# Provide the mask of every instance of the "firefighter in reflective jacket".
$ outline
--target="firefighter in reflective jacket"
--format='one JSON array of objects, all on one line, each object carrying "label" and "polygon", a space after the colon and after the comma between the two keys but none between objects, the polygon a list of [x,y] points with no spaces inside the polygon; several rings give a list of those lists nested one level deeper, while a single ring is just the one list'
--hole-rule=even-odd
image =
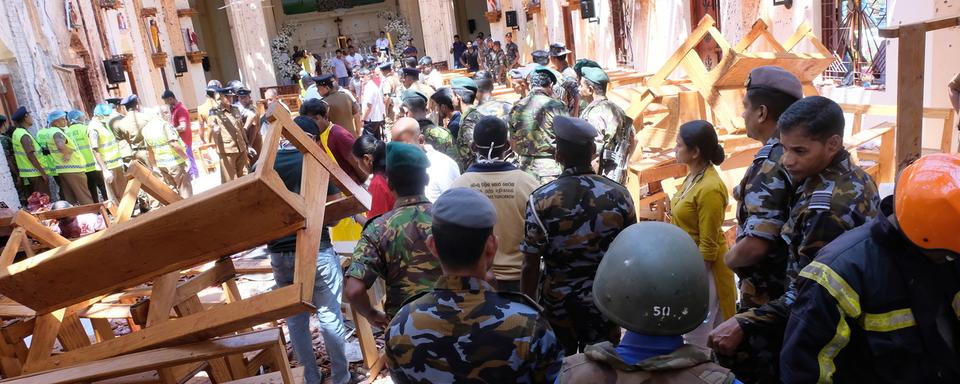
[{"label": "firefighter in reflective jacket", "polygon": [[784,383],[956,383],[960,382],[960,279],[960,236],[956,231],[960,226],[960,156],[937,154],[921,158],[902,172],[893,195],[881,203],[881,215],[871,222],[844,234],[821,250],[817,258],[802,270],[798,279],[799,291],[792,306],[781,356],[781,372]]}]

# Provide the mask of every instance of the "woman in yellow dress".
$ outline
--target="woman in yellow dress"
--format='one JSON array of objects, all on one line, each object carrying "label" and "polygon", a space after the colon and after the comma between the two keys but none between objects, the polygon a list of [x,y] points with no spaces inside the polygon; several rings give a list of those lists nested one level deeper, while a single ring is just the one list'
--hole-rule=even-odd
[{"label": "woman in yellow dress", "polygon": [[726,241],[721,229],[728,200],[728,192],[715,167],[723,162],[725,155],[714,128],[709,122],[698,120],[683,124],[680,128],[675,150],[677,161],[688,166],[689,172],[681,187],[671,200],[671,221],[690,235],[698,246],[707,269],[710,289],[709,313],[704,323],[696,329],[685,335],[687,343],[706,347],[708,334],[714,327],[735,314],[736,292],[733,272],[724,264],[723,256],[727,251]]}]

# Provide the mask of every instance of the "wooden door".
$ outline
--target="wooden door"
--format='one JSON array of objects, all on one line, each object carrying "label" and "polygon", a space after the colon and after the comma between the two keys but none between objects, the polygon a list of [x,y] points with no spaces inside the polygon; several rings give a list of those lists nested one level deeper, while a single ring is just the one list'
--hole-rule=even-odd
[{"label": "wooden door", "polygon": [[[568,64],[572,66],[575,62],[576,58],[573,24],[571,13],[571,9],[567,2],[562,6],[562,10],[565,44],[566,48],[571,52],[567,57]],[[579,1],[577,0],[568,0],[571,1]]]},{"label": "wooden door", "polygon": [[[719,15],[719,0],[691,0],[691,30],[695,28],[703,17],[709,14],[716,21],[715,25],[717,29],[722,31]],[[696,50],[701,59],[709,70],[718,64],[723,54],[715,41],[708,35],[701,43],[697,45]]]}]

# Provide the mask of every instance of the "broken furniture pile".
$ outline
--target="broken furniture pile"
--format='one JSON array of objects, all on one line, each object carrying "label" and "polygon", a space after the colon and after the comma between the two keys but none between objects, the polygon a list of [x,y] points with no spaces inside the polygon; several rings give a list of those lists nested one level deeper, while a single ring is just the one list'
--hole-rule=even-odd
[{"label": "broken furniture pile", "polygon": [[[128,172],[129,181],[110,228],[71,242],[42,226],[36,218],[23,210],[12,219],[13,233],[0,257],[0,294],[24,316],[6,323],[0,332],[0,373],[16,382],[63,382],[86,381],[156,370],[161,383],[183,382],[204,369],[215,383],[244,380],[267,368],[287,383],[293,382],[281,332],[275,329],[250,333],[255,326],[311,309],[317,251],[323,225],[366,210],[371,197],[330,160],[326,153],[297,126],[285,109],[275,104],[266,112],[271,124],[264,146],[268,149],[258,162],[256,172],[184,200],[136,162]],[[229,256],[296,232],[297,240],[294,284],[244,299],[234,281],[236,270]],[[273,167],[281,135],[304,153],[302,189],[300,194],[289,192]],[[135,198],[141,189],[165,205],[131,220]],[[53,248],[14,263],[26,237]],[[197,293],[210,286],[224,286],[225,303],[205,303]],[[181,270],[214,261],[213,267],[181,282]],[[126,319],[132,332],[117,337],[107,319]],[[332,201],[326,201],[327,184],[334,181],[346,196]],[[79,320],[82,316],[91,319],[97,341],[91,341]],[[54,353],[55,340],[59,340],[62,352]],[[29,348],[23,340],[30,335]]]}]

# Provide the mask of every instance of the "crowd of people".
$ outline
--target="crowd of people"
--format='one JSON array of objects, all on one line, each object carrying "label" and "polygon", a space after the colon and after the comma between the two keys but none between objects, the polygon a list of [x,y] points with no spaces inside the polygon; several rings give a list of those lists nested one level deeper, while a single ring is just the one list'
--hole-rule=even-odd
[{"label": "crowd of people", "polygon": [[[334,384],[358,381],[349,371],[343,345],[348,331],[339,307],[344,300],[385,335],[387,365],[395,382],[675,382],[679,383],[958,382],[960,375],[956,349],[960,314],[960,239],[952,229],[960,224],[960,157],[929,155],[903,170],[893,196],[882,200],[875,184],[843,148],[844,116],[838,104],[821,96],[804,97],[798,78],[780,67],[759,67],[750,73],[743,102],[747,136],[764,144],[733,193],[738,228],[736,242],[728,249],[722,229],[729,191],[716,168],[727,158],[714,127],[707,121],[688,121],[680,127],[674,155],[690,172],[670,200],[669,223],[639,223],[634,200],[624,185],[628,158],[635,145],[631,118],[605,97],[610,79],[596,61],[580,60],[570,67],[562,44],[532,54],[531,63],[520,67],[509,39],[505,53],[479,35],[496,59],[479,61],[471,75],[444,80],[429,57],[408,56],[399,64],[370,57],[352,61],[348,69],[357,82],[343,81],[339,68],[328,74],[300,73],[301,105],[294,121],[355,181],[366,186],[373,200],[370,211],[352,219],[364,225],[348,268],[341,271],[329,228],[323,230],[313,297]],[[25,130],[35,124],[24,108],[14,114],[13,150],[20,177],[32,189],[46,194],[51,175],[70,202],[92,202],[98,171],[119,197],[123,164],[138,161],[150,167],[185,198],[190,196],[189,180],[197,168],[191,156],[190,126],[172,92],[163,94],[171,117],[141,108],[135,95],[99,106],[89,121],[78,112],[53,112],[36,138]],[[242,84],[211,82],[198,114],[203,141],[216,144],[223,183],[245,175],[261,153],[264,123]],[[312,347],[308,312],[287,319],[291,344],[308,383],[320,383],[321,376]],[[290,236],[267,244],[277,286],[292,284],[297,238]],[[290,191],[300,190],[304,154],[282,139],[274,167]],[[515,104],[495,99],[492,90],[506,73],[520,98]],[[386,287],[383,308],[366,294],[378,279]],[[471,47],[454,45],[461,63],[470,63]],[[268,90],[266,103],[282,105],[276,93]],[[341,193],[331,182],[326,195]]]}]

